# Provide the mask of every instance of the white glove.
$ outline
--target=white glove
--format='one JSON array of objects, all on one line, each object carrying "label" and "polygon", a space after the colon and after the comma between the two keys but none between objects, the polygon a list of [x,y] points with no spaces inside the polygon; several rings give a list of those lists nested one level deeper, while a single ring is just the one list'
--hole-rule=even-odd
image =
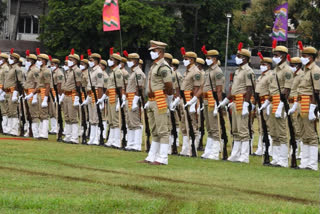
[{"label": "white glove", "polygon": [[266,108],[266,113],[269,117],[270,114],[272,109],[270,103]]},{"label": "white glove", "polygon": [[[213,112],[213,116],[216,117],[218,113],[218,107],[215,103],[215,107]],[[230,104],[229,103],[229,105],[230,105]]]},{"label": "white glove", "polygon": [[79,104],[79,96],[75,96],[73,105],[74,107],[79,106],[80,102]]},{"label": "white glove", "polygon": [[284,104],[281,100],[280,102],[275,113],[275,117],[277,118],[281,118],[282,117],[281,113],[282,115],[282,111]]},{"label": "white glove", "polygon": [[173,98],[173,95],[167,95],[166,99],[168,108],[170,108]]},{"label": "white glove", "polygon": [[104,102],[100,103],[99,104],[100,111],[101,110],[105,109],[104,108]]},{"label": "white glove", "polygon": [[297,109],[298,103],[296,102],[294,102],[293,106],[289,109],[288,114],[290,115],[294,113]]},{"label": "white glove", "polygon": [[189,112],[191,113],[195,113],[196,111],[196,104],[198,103],[193,103],[190,107]]},{"label": "white glove", "polygon": [[25,100],[27,100],[31,99],[34,95],[33,93],[28,94],[30,95],[25,96]]},{"label": "white glove", "polygon": [[219,108],[224,106],[228,104],[230,101],[228,98],[224,98],[224,100],[223,101],[219,103],[218,108],[219,110]]},{"label": "white glove", "polygon": [[5,101],[5,97],[6,93],[4,92],[0,94],[0,101]]},{"label": "white glove", "polygon": [[103,94],[101,98],[99,99],[98,100],[96,103],[97,104],[103,103],[107,96],[106,94]]},{"label": "white glove", "polygon": [[38,94],[36,94],[33,96],[32,103],[31,101],[32,105],[33,105],[37,104],[38,100],[37,98]]},{"label": "white glove", "polygon": [[20,95],[18,98],[18,102],[19,104],[21,100],[23,96],[23,95]]},{"label": "white glove", "polygon": [[89,96],[87,96],[85,100],[82,102],[81,106],[87,105],[89,101]]},{"label": "white glove", "polygon": [[270,105],[270,102],[267,98],[265,101],[258,110],[259,115],[261,111],[266,108]]},{"label": "white glove", "polygon": [[121,108],[123,108],[125,106],[126,102],[126,95],[124,94],[122,94],[122,103]]},{"label": "white glove", "polygon": [[63,101],[65,96],[65,95],[63,92],[61,96],[59,94],[59,104],[60,106]]},{"label": "white glove", "polygon": [[132,106],[132,111],[135,111],[139,108],[138,103],[140,99],[140,97],[135,95],[133,99]]},{"label": "white glove", "polygon": [[0,95],[4,92],[0,87]]},{"label": "white glove", "polygon": [[41,104],[41,107],[44,108],[48,107],[48,102],[47,104],[48,98],[48,96],[45,96]]},{"label": "white glove", "polygon": [[12,98],[12,102],[17,102],[18,100],[18,91],[14,90],[13,93]]},{"label": "white glove", "polygon": [[249,109],[248,108],[250,104],[248,102],[244,101],[243,103],[242,112],[242,116],[245,116],[249,114]]},{"label": "white glove", "polygon": [[251,111],[254,111],[256,106],[253,104],[251,104]]},{"label": "white glove", "polygon": [[170,106],[170,110],[173,111],[175,110],[180,101],[180,97],[176,97],[174,101],[172,102]]},{"label": "white glove", "polygon": [[193,96],[193,98],[183,106],[185,107],[190,106],[194,104],[195,103],[197,103],[198,99],[196,96]]},{"label": "white glove", "polygon": [[309,116],[308,117],[310,121],[312,121],[316,119],[317,118],[314,112],[317,106],[314,104],[310,104],[309,111]]},{"label": "white glove", "polygon": [[149,100],[146,104],[145,102],[144,109],[148,109],[150,105]]},{"label": "white glove", "polygon": [[119,111],[120,107],[120,102],[119,98],[117,98],[116,111],[117,113]]},{"label": "white glove", "polygon": [[319,119],[320,119],[320,113],[319,110],[317,114]]}]

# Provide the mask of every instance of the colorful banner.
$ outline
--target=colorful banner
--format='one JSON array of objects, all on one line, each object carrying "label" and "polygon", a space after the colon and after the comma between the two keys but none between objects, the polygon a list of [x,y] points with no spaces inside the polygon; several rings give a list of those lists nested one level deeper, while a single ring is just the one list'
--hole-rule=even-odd
[{"label": "colorful banner", "polygon": [[111,31],[120,30],[120,22],[119,9],[118,0],[105,0],[104,6],[103,9],[103,31]]},{"label": "colorful banner", "polygon": [[278,41],[285,41],[287,40],[288,22],[288,3],[284,3],[276,8],[274,11],[276,17],[275,20],[272,32],[272,38]]}]

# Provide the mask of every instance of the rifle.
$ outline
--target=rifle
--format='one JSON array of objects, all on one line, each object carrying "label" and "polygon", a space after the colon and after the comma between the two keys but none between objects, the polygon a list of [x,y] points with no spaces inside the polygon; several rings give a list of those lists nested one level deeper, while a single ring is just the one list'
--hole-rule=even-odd
[{"label": "rifle", "polygon": [[[87,125],[87,121],[89,121],[89,114],[88,107],[86,106],[82,106],[81,108],[82,114],[82,125],[84,128],[82,136],[82,144],[86,145],[87,143],[87,137],[86,133],[88,128]],[[81,87],[85,99],[87,98],[87,94],[84,87]],[[87,109],[87,116],[88,116],[87,118],[85,114],[85,110],[84,108],[86,107]]]},{"label": "rifle", "polygon": [[[192,157],[197,157],[197,152],[195,146],[195,135],[192,124],[192,121],[187,105],[184,109],[186,113],[188,124],[189,132],[192,142],[191,146],[192,150]],[[176,77],[180,94],[181,98],[182,97],[184,105],[186,105],[186,99],[184,94],[184,90],[181,90],[181,89],[179,81],[177,74],[176,73]]]},{"label": "rifle", "polygon": [[[24,135],[24,127],[26,122],[24,110],[23,101],[21,102],[20,103],[21,112],[20,119],[22,123],[20,126],[20,136],[23,137]],[[21,83],[18,78],[17,72],[15,69],[16,83],[16,87],[19,93],[22,97],[23,99],[24,97],[24,92],[23,87]]]},{"label": "rifle", "polygon": [[3,121],[1,109],[0,110],[0,133],[3,134],[3,132],[2,121]]},{"label": "rifle", "polygon": [[[251,112],[252,110],[252,106],[250,100],[249,102],[248,110],[249,112],[248,117],[248,121],[249,137],[250,137],[249,144],[249,153],[251,156],[252,152],[251,148],[252,142],[252,120],[251,122],[252,118]],[[251,78],[251,75],[250,76]]]},{"label": "rifle", "polygon": [[[263,165],[270,165],[270,160],[269,151],[270,143],[268,135],[268,131],[266,121],[264,118],[263,110],[261,110],[260,114],[261,124],[263,132],[263,138],[262,140],[265,144],[265,151]],[[253,80],[251,75],[250,74],[250,79],[252,84],[254,96],[255,100],[258,105],[259,108],[261,108],[261,102],[259,94],[255,92],[255,88]]]},{"label": "rifle", "polygon": [[288,115],[289,107],[289,105],[286,98],[285,99],[285,95],[281,93],[281,90],[277,74],[276,77],[276,79],[279,92],[280,96],[280,99],[284,104],[285,111],[287,115],[289,131],[290,135],[290,145],[291,145],[293,150],[292,153],[291,164],[291,168],[297,168],[296,155],[297,144],[296,144],[294,128],[293,125],[291,115]]},{"label": "rifle", "polygon": [[[224,143],[223,150],[223,160],[227,160],[228,157],[227,148],[228,139],[226,131],[225,122],[223,115],[222,107],[218,109],[219,115],[219,119],[221,131],[221,140],[222,138]],[[216,102],[215,105],[219,106],[219,101],[218,96],[216,92],[213,88],[212,80],[209,72],[209,76],[210,84],[213,96]]]},{"label": "rifle", "polygon": [[199,151],[203,151],[203,138],[205,134],[204,121],[205,120],[203,110],[203,100],[201,95],[200,99],[199,104],[200,102],[200,128],[199,132],[200,130],[200,135],[199,144],[197,150]]},{"label": "rifle", "polygon": [[147,138],[146,140],[146,144],[147,148],[146,152],[149,152],[150,148],[150,138],[151,134],[149,124],[147,112],[144,108],[145,103],[144,99],[144,95],[142,89],[139,88],[138,79],[137,80],[137,75],[135,76],[136,78],[137,86],[139,95],[141,98],[141,102],[143,110],[144,115],[145,129],[145,133]]},{"label": "rifle", "polygon": [[[82,106],[80,107],[81,111],[81,123],[83,127],[82,144],[86,144],[86,134],[87,126],[86,122],[84,106]],[[79,103],[82,104],[82,99],[80,86],[77,86],[77,85],[74,69],[72,69],[73,73],[73,76],[76,89],[77,92],[79,97]]]},{"label": "rifle", "polygon": [[57,140],[58,142],[62,142],[63,124],[62,114],[61,109],[61,105],[59,103],[59,96],[57,86],[54,82],[53,72],[51,72],[52,78],[53,87],[56,94],[57,108],[58,111],[57,120],[59,127],[58,136]]},{"label": "rifle", "polygon": [[126,123],[124,109],[120,106],[122,106],[122,98],[120,90],[117,86],[116,80],[115,71],[113,71],[115,86],[117,96],[118,96],[120,108],[121,114],[121,128],[123,132],[122,145],[122,149],[124,149],[125,148],[127,144],[126,139],[126,134],[127,132],[126,127]]}]

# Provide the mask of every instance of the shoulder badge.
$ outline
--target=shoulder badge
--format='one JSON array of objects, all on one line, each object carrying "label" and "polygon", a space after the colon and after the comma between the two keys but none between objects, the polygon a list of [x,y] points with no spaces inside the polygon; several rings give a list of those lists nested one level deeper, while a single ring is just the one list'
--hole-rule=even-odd
[{"label": "shoulder badge", "polygon": [[116,76],[119,80],[121,78],[121,74],[117,74]]},{"label": "shoulder badge", "polygon": [[102,73],[98,73],[97,76],[98,78],[102,78],[103,77]]},{"label": "shoulder badge", "polygon": [[195,76],[195,80],[200,80],[201,79],[201,75],[200,74],[196,74]]},{"label": "shoulder badge", "polygon": [[57,77],[60,79],[58,80],[62,80],[63,78],[63,76],[61,75]]},{"label": "shoulder badge", "polygon": [[142,76],[141,78],[141,74],[137,74],[137,79],[140,80],[141,80]]},{"label": "shoulder badge", "polygon": [[314,80],[319,80],[320,78],[320,74],[319,73],[315,73],[314,76]]},{"label": "shoulder badge", "polygon": [[161,73],[161,75],[164,79],[167,75],[167,70],[163,70]]},{"label": "shoulder badge", "polygon": [[247,78],[250,79],[252,75],[251,74],[247,74]]},{"label": "shoulder badge", "polygon": [[76,74],[79,78],[80,76],[81,78],[82,72],[76,72]]},{"label": "shoulder badge", "polygon": [[107,83],[108,81],[108,79],[104,79],[104,83]]},{"label": "shoulder badge", "polygon": [[287,72],[285,74],[285,78],[288,80],[292,79],[291,78],[291,73]]},{"label": "shoulder badge", "polygon": [[175,82],[176,80],[175,76],[172,77],[172,82]]},{"label": "shoulder badge", "polygon": [[221,74],[220,72],[216,74],[216,79],[220,79],[224,76],[222,72]]}]

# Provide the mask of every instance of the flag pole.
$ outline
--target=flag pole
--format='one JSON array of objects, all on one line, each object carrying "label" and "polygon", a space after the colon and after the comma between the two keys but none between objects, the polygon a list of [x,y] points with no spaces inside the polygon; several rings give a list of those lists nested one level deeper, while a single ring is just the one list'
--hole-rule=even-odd
[{"label": "flag pole", "polygon": [[124,52],[123,51],[122,41],[122,37],[121,28],[119,29],[120,43],[120,48],[121,52],[120,53]]}]

